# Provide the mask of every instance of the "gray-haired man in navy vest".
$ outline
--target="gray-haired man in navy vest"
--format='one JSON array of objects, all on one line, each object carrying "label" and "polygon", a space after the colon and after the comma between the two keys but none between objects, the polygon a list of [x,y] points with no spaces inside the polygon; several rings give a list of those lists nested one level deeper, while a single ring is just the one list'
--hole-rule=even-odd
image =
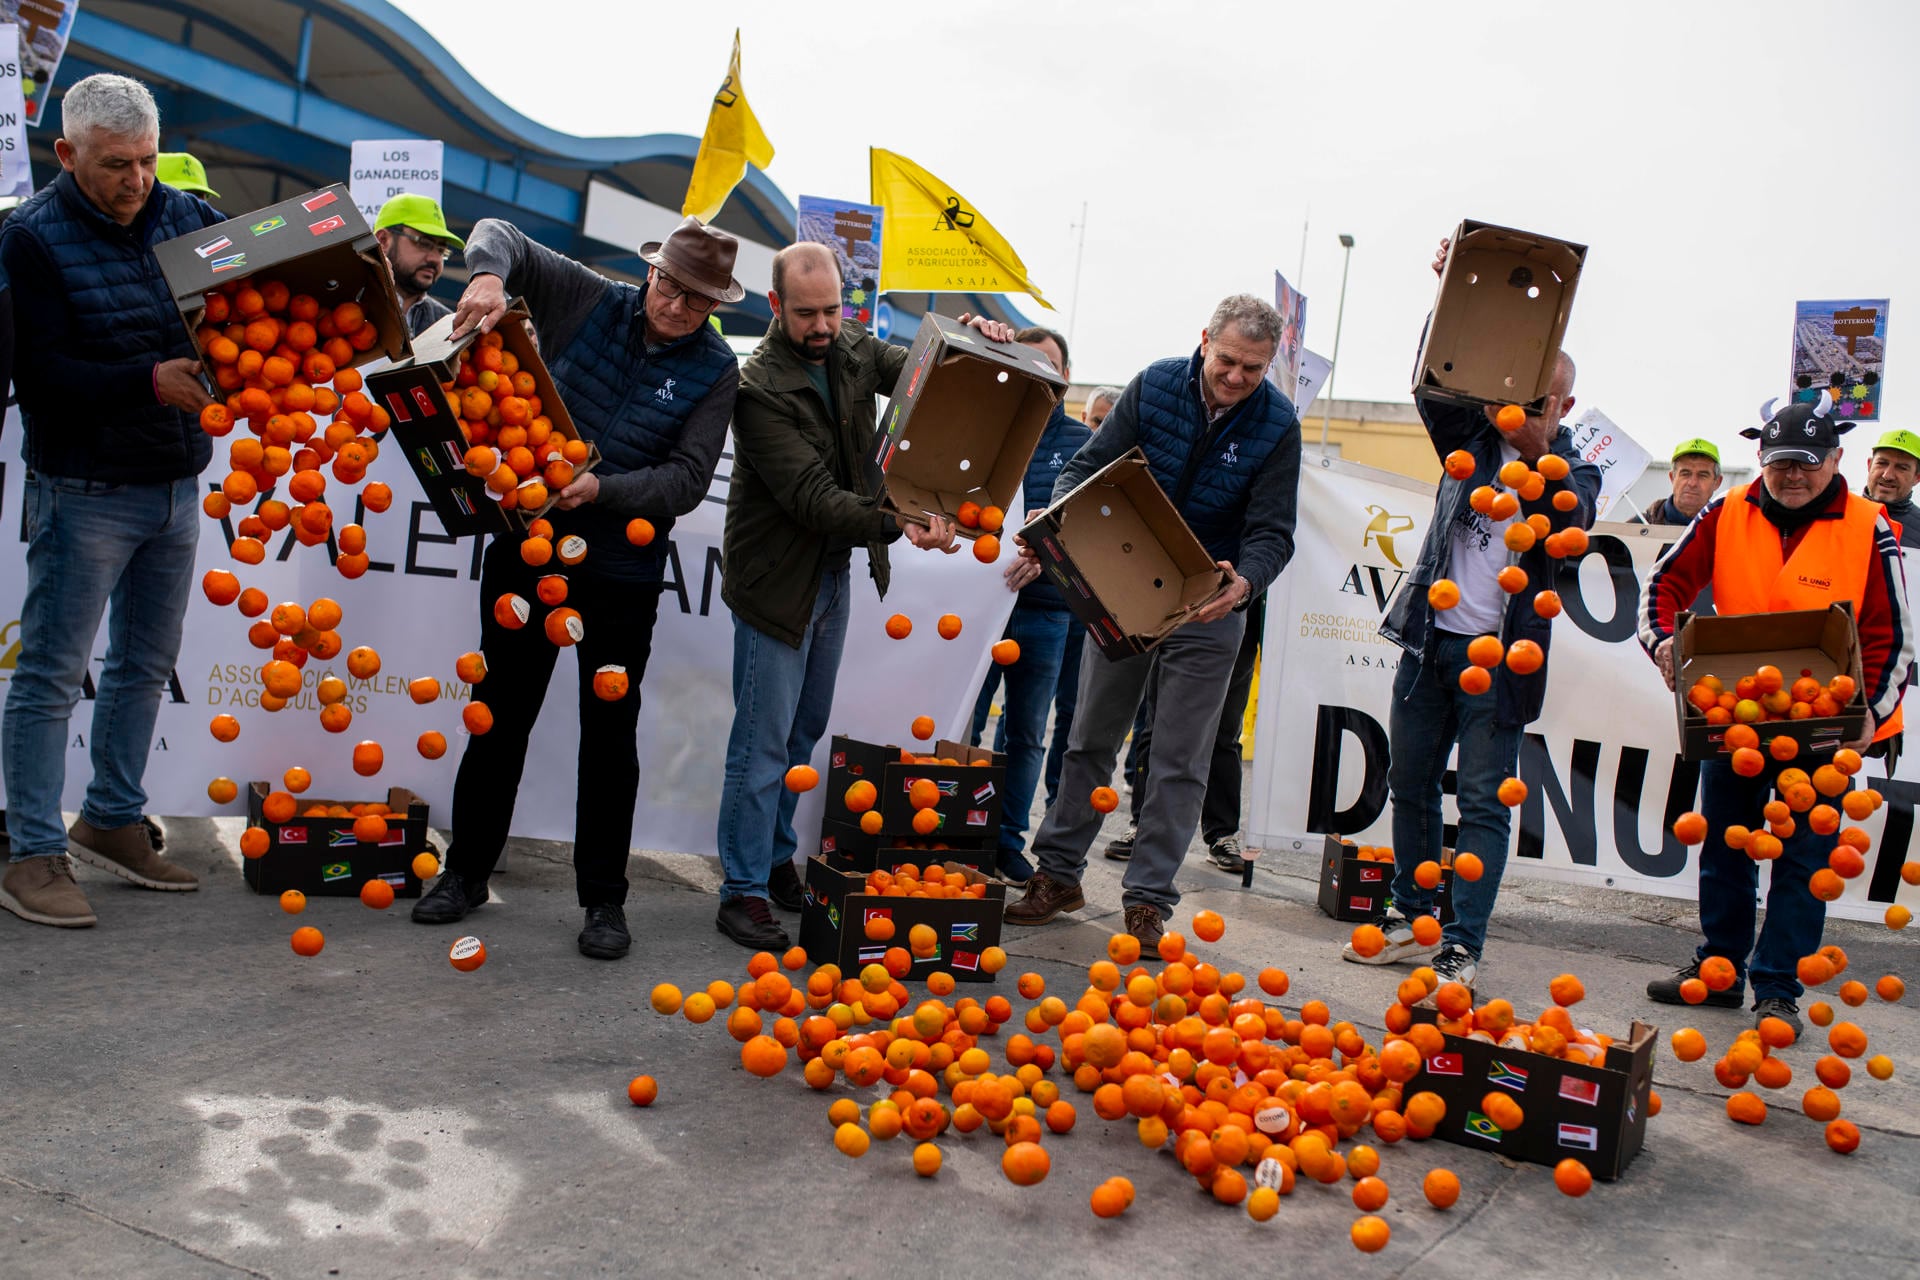
[{"label": "gray-haired man in navy vest", "polygon": [[[149,890],[194,890],[198,879],[162,854],[161,830],[144,815],[143,777],[161,702],[178,655],[192,580],[200,517],[196,478],[211,459],[211,442],[196,421],[210,397],[151,247],[222,221],[204,200],[157,182],[159,110],[145,86],[124,76],[100,73],[73,84],[62,101],[59,175],[19,207],[0,232],[0,275],[10,279],[17,312],[16,389],[24,423],[27,592],[21,607],[21,653],[7,694],[3,751],[13,856],[0,883],[0,905],[31,922],[64,927],[90,927],[97,919],[73,876],[69,855]],[[61,805],[72,712],[95,654],[96,631],[112,606],[88,739],[94,773],[76,821],[65,829]]]},{"label": "gray-haired man in navy vest", "polygon": [[[1005,909],[1008,923],[1038,925],[1086,905],[1079,882],[1103,818],[1090,803],[1094,788],[1108,785],[1151,669],[1158,666],[1153,742],[1138,833],[1124,881],[1125,930],[1150,949],[1180,896],[1173,882],[1200,819],[1214,737],[1246,623],[1245,607],[1277,577],[1293,555],[1301,445],[1294,405],[1265,377],[1281,335],[1281,319],[1273,307],[1250,295],[1235,295],[1219,303],[1193,355],[1158,361],[1134,378],[1102,426],[1061,473],[1052,493],[1057,502],[1100,469],[1138,445],[1159,484],[1232,582],[1152,653],[1110,662],[1083,637],[1081,681],[1058,798],[1033,841],[1038,867],[1022,899]],[[1021,549],[1022,580],[1041,572],[1032,550]]]},{"label": "gray-haired man in navy vest", "polygon": [[[687,217],[666,239],[639,248],[651,269],[643,286],[616,281],[535,242],[502,220],[477,223],[465,251],[472,278],[455,313],[454,333],[491,328],[504,315],[508,293],[525,296],[552,376],[582,437],[598,445],[603,462],[562,489],[550,517],[556,541],[574,533],[587,542],[587,558],[566,570],[566,605],[579,611],[584,631],[576,646],[580,722],[574,856],[578,900],[586,915],[578,949],[591,958],[618,959],[631,947],[623,909],[639,774],[636,738],[642,676],[648,660],[671,527],[703,500],[712,479],[739,385],[738,361],[707,319],[717,306],[745,296],[732,271],[738,246],[735,237]],[[531,734],[559,653],[541,626],[503,627],[493,605],[504,592],[535,601],[540,577],[563,570],[557,560],[537,569],[522,561],[520,536],[502,534],[485,552],[480,590],[481,649],[489,669],[483,696],[495,719],[491,731],[469,739],[456,779],[446,872],[412,910],[416,923],[454,923],[488,899],[487,883],[506,841]],[[597,696],[593,676],[605,664],[625,668],[631,692],[610,701]],[[651,521],[656,535],[645,547],[631,544],[624,531],[634,517]]]}]

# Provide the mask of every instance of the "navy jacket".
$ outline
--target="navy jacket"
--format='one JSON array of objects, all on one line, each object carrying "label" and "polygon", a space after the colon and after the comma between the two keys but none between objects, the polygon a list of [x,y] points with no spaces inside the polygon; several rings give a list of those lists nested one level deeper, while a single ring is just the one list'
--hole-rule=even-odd
[{"label": "navy jacket", "polygon": [[0,230],[0,263],[12,286],[17,320],[16,385],[26,436],[23,457],[39,473],[113,484],[167,482],[199,474],[211,460],[211,441],[192,416],[158,402],[153,389],[153,368],[165,360],[195,356],[189,336],[152,253],[153,246],[224,220],[202,199],[157,182],[132,226],[123,227],[92,205],[69,173],[63,172],[18,208]]},{"label": "navy jacket", "polygon": [[[1049,506],[1056,481],[1067,464],[1092,436],[1092,430],[1068,414],[1056,403],[1023,479],[1023,499],[1026,520],[1030,521]],[[1019,590],[1016,607],[1064,611],[1069,607],[1058,587],[1044,574]]]}]

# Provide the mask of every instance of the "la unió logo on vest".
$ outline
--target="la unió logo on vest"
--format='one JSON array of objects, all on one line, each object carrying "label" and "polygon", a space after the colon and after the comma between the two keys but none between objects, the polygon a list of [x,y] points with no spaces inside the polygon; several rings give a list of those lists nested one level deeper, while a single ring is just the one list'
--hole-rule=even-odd
[{"label": "la uni\u00f3 logo on vest", "polygon": [[1832,586],[1832,579],[1825,577],[1811,577],[1805,574],[1796,575],[1796,580],[1800,585],[1822,590],[1830,590]]}]

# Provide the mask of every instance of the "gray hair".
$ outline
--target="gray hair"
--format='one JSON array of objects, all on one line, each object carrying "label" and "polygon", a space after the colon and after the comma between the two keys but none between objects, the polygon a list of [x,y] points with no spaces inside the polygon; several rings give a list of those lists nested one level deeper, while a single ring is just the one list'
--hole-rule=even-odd
[{"label": "gray hair", "polygon": [[1089,409],[1100,403],[1117,404],[1123,393],[1123,388],[1109,385],[1096,388],[1087,396],[1086,405]]},{"label": "gray hair", "polygon": [[1277,348],[1282,337],[1283,325],[1280,315],[1272,305],[1251,294],[1236,294],[1223,299],[1216,308],[1205,330],[1211,339],[1223,336],[1228,326],[1237,327],[1246,338]]},{"label": "gray hair", "polygon": [[83,78],[67,90],[62,101],[62,133],[70,143],[97,131],[116,138],[158,137],[160,112],[149,89],[137,80],[111,73],[101,73]]}]

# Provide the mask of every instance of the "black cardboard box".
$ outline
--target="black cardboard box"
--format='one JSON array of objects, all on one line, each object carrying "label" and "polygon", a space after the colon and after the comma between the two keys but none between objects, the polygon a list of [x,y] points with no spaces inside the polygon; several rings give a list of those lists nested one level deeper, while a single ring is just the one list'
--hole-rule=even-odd
[{"label": "black cardboard box", "polygon": [[1684,611],[1676,617],[1674,697],[1683,759],[1693,761],[1719,758],[1731,754],[1724,741],[1727,726],[1710,724],[1703,713],[1688,701],[1688,689],[1705,675],[1718,675],[1729,687],[1765,663],[1779,667],[1788,685],[1805,673],[1825,685],[1837,674],[1848,673],[1855,682],[1855,696],[1838,716],[1753,722],[1763,750],[1774,737],[1794,738],[1802,750],[1829,753],[1861,734],[1866,722],[1866,698],[1857,630],[1849,603],[1836,603],[1825,609],[1742,615],[1697,615]]},{"label": "black cardboard box", "polygon": [[[412,359],[378,371],[367,377],[368,392],[392,416],[391,431],[448,534],[456,537],[523,530],[559,500],[555,490],[537,510],[503,509],[482,479],[467,473],[463,462],[469,446],[458,416],[442,386],[455,378],[461,352],[481,337],[477,329],[456,341],[451,338],[454,316],[443,317],[415,340]],[[543,414],[552,422],[555,433],[572,440],[580,436],[528,327],[532,319],[523,301],[515,298],[496,327],[504,345],[534,379]],[[592,471],[601,460],[598,448],[590,444],[587,460],[573,469],[576,476]]]},{"label": "black cardboard box", "polygon": [[[1617,1179],[1644,1144],[1657,1028],[1635,1020],[1627,1040],[1608,1047],[1603,1065],[1587,1065],[1448,1034],[1443,1052],[1424,1061],[1421,1072],[1405,1085],[1405,1097],[1424,1090],[1434,1092],[1446,1102],[1446,1114],[1433,1135],[1455,1144],[1493,1152],[1510,1159],[1552,1166],[1568,1156],[1580,1160],[1597,1179]],[[1523,1110],[1524,1122],[1514,1131],[1502,1131],[1481,1112],[1481,1100],[1496,1088],[1510,1091]],[[1431,998],[1412,1009],[1415,1022],[1436,1022]]]},{"label": "black cardboard box", "polygon": [[[905,982],[922,982],[932,972],[944,970],[960,981],[992,982],[994,978],[980,967],[980,952],[999,944],[1006,886],[1001,882],[952,864],[974,883],[986,883],[985,896],[953,899],[873,896],[864,893],[866,873],[836,869],[819,855],[808,861],[800,940],[812,964],[836,964],[850,978],[868,963],[878,963],[889,947],[907,947],[910,928],[925,923],[938,933],[938,952],[927,959],[916,958]],[[895,932],[890,942],[872,942],[865,935],[866,920],[874,913],[886,913],[894,923]]]},{"label": "black cardboard box", "polygon": [[214,227],[157,245],[153,251],[192,341],[205,320],[204,294],[247,278],[280,280],[294,293],[312,296],[326,308],[357,301],[381,334],[377,345],[354,356],[353,367],[384,358],[401,360],[413,350],[386,258],[344,186],[337,184],[232,218]]},{"label": "black cardboard box", "polygon": [[997,834],[971,840],[939,841],[943,848],[921,847],[920,840],[886,832],[869,835],[855,823],[828,818],[822,822],[819,853],[830,860],[837,869],[865,872],[883,868],[892,871],[907,862],[922,866],[928,860],[952,862],[993,875],[997,858]]},{"label": "black cardboard box", "polygon": [[1456,228],[1416,369],[1414,395],[1472,407],[1514,404],[1538,410],[1547,396],[1587,250],[1587,246],[1467,219]]},{"label": "black cardboard box", "polygon": [[[1066,392],[1067,382],[1039,351],[1023,344],[990,342],[974,328],[930,312],[924,316],[906,365],[892,392],[882,430],[877,433],[874,458],[883,473],[887,509],[912,522],[926,524],[929,511],[953,519],[964,501],[1010,510],[1052,410]],[[957,534],[972,539],[983,531],[955,524]]]},{"label": "black cardboard box", "polygon": [[1146,653],[1231,582],[1187,525],[1152,474],[1144,453],[1137,447],[1100,470],[1058,502],[1032,518],[1019,536],[1037,554],[1044,573],[1058,585],[1070,608],[1091,633],[1101,653],[1110,660]]},{"label": "black cardboard box", "polygon": [[[958,848],[973,848],[977,842],[996,842],[1004,807],[1006,762],[1004,755],[943,739],[913,754],[960,760],[960,766],[902,763],[900,747],[866,743],[842,734],[831,740],[823,817],[823,840],[826,822],[850,824],[871,844],[851,843],[869,852],[901,838],[943,842]],[[860,779],[874,784],[882,823],[881,832],[869,837],[857,829],[858,818],[845,808],[845,790]],[[910,789],[914,779],[925,777],[939,786],[942,796],[934,808],[942,823],[935,833],[923,837],[914,831]]]},{"label": "black cardboard box", "polygon": [[[423,885],[412,869],[413,858],[428,850],[428,804],[407,788],[390,788],[384,801],[394,813],[387,815],[388,835],[379,845],[362,844],[354,835],[352,818],[295,817],[284,824],[266,823],[262,805],[273,787],[266,781],[253,781],[248,789],[248,821],[268,832],[270,845],[262,857],[243,859],[243,879],[256,893],[277,895],[292,888],[312,897],[355,897],[368,879],[386,879],[398,897],[419,897]],[[301,812],[313,804],[351,804],[364,802],[318,800],[296,796]]]},{"label": "black cardboard box", "polygon": [[[1385,907],[1389,898],[1394,870],[1394,863],[1362,860],[1358,856],[1359,846],[1346,843],[1338,836],[1327,835],[1322,852],[1318,902],[1322,912],[1338,920],[1360,923],[1374,921]],[[1454,850],[1444,848],[1440,861],[1442,869],[1441,881],[1435,892],[1439,920],[1443,925],[1453,920],[1452,891],[1455,877],[1453,868]]]}]

